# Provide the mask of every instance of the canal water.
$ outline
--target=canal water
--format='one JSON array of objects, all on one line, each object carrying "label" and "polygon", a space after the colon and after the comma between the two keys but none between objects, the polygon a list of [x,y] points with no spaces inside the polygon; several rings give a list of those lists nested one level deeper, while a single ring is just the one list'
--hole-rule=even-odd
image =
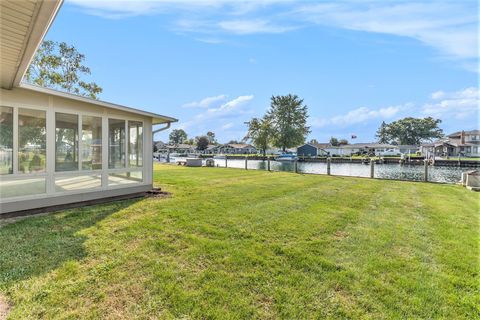
[{"label": "canal water", "polygon": [[[424,165],[418,165],[382,164],[375,164],[374,177],[382,179],[391,179],[413,181],[423,181],[424,177]],[[476,168],[429,166],[428,171],[428,180],[432,182],[451,183],[456,183],[460,181],[462,172],[474,169]],[[331,174],[334,175],[360,177],[370,177],[370,165],[354,163],[331,163]],[[318,162],[298,162],[297,166],[299,173],[322,174],[327,174],[327,164]],[[294,172],[294,162],[280,162],[271,160],[269,168],[273,171],[281,171]],[[267,170],[267,161],[257,160],[248,160],[247,165],[248,169],[257,170]],[[236,168],[245,169],[245,160],[234,160],[228,159],[227,163],[229,168]],[[215,159],[215,166],[221,167],[225,167],[225,159]],[[185,160],[185,158],[178,158],[177,156],[176,161]]]}]

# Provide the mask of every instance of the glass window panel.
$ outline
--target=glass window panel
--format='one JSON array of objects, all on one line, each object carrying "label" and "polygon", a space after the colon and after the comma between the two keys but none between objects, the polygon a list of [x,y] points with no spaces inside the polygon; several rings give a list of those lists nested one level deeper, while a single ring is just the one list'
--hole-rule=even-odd
[{"label": "glass window panel", "polygon": [[85,175],[81,176],[71,176],[55,177],[55,188],[57,192],[75,190],[89,189],[100,188],[101,186],[101,175]]},{"label": "glass window panel", "polygon": [[18,173],[34,173],[45,172],[46,168],[46,111],[20,108],[19,110],[18,123]]},{"label": "glass window panel", "polygon": [[141,171],[139,172],[133,172],[119,173],[109,174],[108,181],[108,185],[111,186],[122,185],[136,183],[141,183],[143,180],[143,175]]},{"label": "glass window panel", "polygon": [[102,119],[99,117],[83,116],[82,121],[82,170],[95,170],[102,169]]},{"label": "glass window panel", "polygon": [[0,181],[0,198],[2,199],[21,196],[25,196],[37,194],[42,194],[46,192],[46,177],[25,177],[25,179],[10,180],[3,178]]},{"label": "glass window panel", "polygon": [[129,133],[129,167],[143,167],[143,126],[142,122],[134,121],[129,121],[128,123],[129,129],[128,127]]},{"label": "glass window panel", "polygon": [[125,120],[109,119],[109,168],[121,168],[125,167]]},{"label": "glass window panel", "polygon": [[78,170],[78,115],[61,113],[56,113],[56,142],[55,165],[55,169],[57,172],[62,171],[73,171]]},{"label": "glass window panel", "polygon": [[0,106],[0,175],[9,174],[13,173],[13,108]]}]

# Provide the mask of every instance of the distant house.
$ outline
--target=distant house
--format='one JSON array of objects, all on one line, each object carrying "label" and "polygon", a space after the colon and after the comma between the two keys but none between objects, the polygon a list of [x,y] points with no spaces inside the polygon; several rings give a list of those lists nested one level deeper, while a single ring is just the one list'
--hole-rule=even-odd
[{"label": "distant house", "polygon": [[190,145],[186,144],[175,144],[173,145],[169,145],[168,144],[167,149],[169,153],[177,153],[182,154],[195,153],[196,151],[196,150],[195,146]]},{"label": "distant house", "polygon": [[372,143],[354,143],[356,144],[345,145],[340,147],[343,151],[343,155],[348,155],[348,156],[356,154],[374,154],[375,156],[398,155],[400,154],[398,147],[393,145],[388,144]]},{"label": "distant house", "polygon": [[423,155],[427,157],[436,156],[444,157],[455,156],[476,157],[480,157],[480,130],[472,130],[470,131],[461,131],[455,132],[449,135],[444,139],[437,140],[431,143],[422,144],[420,150]]},{"label": "distant house", "polygon": [[299,147],[298,146],[296,151],[298,156],[309,157],[321,156],[325,156],[329,154],[329,153],[325,150],[332,146],[328,143],[307,143],[303,145]]},{"label": "distant house", "polygon": [[168,151],[167,144],[161,141],[156,141],[158,142],[154,142],[154,144],[156,148],[156,152],[159,153],[163,153]]},{"label": "distant house", "polygon": [[412,145],[397,145],[396,147],[401,154],[413,154],[419,151],[420,150],[420,146]]},{"label": "distant house", "polygon": [[339,146],[330,146],[322,149],[332,156],[349,156],[357,154],[373,154],[379,156],[400,155],[400,152],[398,146],[388,144],[370,143],[354,143],[356,144],[351,144]]},{"label": "distant house", "polygon": [[202,152],[205,154],[217,154],[218,152],[219,146],[217,145],[208,145],[206,149]]},{"label": "distant house", "polygon": [[249,144],[225,144],[223,145],[218,147],[217,151],[219,151],[216,153],[227,154],[256,154],[257,150],[253,145]]}]

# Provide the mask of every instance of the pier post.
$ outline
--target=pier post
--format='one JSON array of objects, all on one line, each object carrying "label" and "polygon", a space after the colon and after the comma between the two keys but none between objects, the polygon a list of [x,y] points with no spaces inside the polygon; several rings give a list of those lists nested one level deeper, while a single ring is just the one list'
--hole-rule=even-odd
[{"label": "pier post", "polygon": [[425,159],[424,162],[424,181],[427,182],[428,182],[428,160]]},{"label": "pier post", "polygon": [[329,156],[327,159],[327,175],[331,175],[331,168],[330,170],[331,164],[331,159]]},{"label": "pier post", "polygon": [[294,160],[294,169],[295,173],[298,173],[298,160]]},{"label": "pier post", "polygon": [[373,180],[374,176],[374,172],[375,162],[372,158],[370,161],[370,178],[372,178]]},{"label": "pier post", "polygon": [[248,170],[248,162],[247,164],[248,160],[248,156],[245,156],[245,170]]},{"label": "pier post", "polygon": [[226,154],[225,156],[225,168],[229,167],[228,166],[227,164],[227,160],[228,156]]},{"label": "pier post", "polygon": [[270,156],[268,156],[267,159],[267,170],[270,171]]}]

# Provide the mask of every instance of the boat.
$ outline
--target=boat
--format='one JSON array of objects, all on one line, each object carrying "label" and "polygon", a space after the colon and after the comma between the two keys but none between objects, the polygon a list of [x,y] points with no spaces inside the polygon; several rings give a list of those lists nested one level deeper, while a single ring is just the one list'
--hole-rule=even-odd
[{"label": "boat", "polygon": [[297,156],[293,154],[282,154],[274,158],[275,161],[293,161],[298,160]]}]

